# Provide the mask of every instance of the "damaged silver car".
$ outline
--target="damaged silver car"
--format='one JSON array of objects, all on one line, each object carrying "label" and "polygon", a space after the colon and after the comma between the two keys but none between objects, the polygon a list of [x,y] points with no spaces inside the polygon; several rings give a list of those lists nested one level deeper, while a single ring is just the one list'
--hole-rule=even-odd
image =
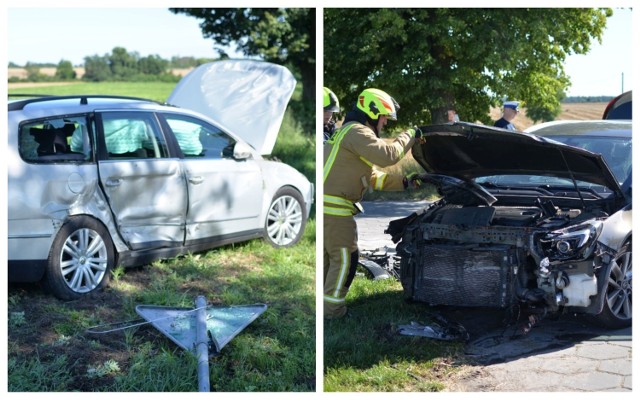
[{"label": "damaged silver car", "polygon": [[534,133],[517,133],[480,125],[461,123],[423,127],[423,140],[412,147],[413,156],[426,172],[420,179],[437,187],[443,197],[422,210],[403,219],[391,222],[387,231],[396,243],[400,262],[400,277],[406,298],[434,305],[500,308],[525,312],[536,319],[565,312],[588,314],[598,323],[611,328],[631,326],[632,315],[631,121],[567,121],[544,124],[536,128]]},{"label": "damaged silver car", "polygon": [[10,101],[8,107],[8,254],[10,281],[29,282],[43,280],[45,286],[61,299],[74,299],[107,285],[111,269],[117,265],[133,266],[186,253],[205,250],[222,245],[262,237],[276,247],[292,246],[301,239],[313,203],[314,187],[302,174],[284,163],[266,160],[262,155],[271,153],[288,102],[295,86],[295,79],[285,67],[255,61],[227,61],[206,64],[193,71],[180,82],[169,99],[171,106],[143,99],[95,95],[41,97]]}]

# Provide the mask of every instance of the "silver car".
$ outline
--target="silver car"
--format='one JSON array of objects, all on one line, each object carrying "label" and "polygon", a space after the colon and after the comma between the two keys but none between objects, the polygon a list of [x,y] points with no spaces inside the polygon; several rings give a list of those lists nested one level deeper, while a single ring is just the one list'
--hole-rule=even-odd
[{"label": "silver car", "polygon": [[291,246],[301,239],[313,201],[314,187],[303,175],[288,165],[263,158],[272,148],[295,81],[287,69],[272,64],[249,61],[231,61],[205,64],[180,81],[168,102],[179,105],[183,97],[205,101],[208,95],[227,100],[226,108],[215,104],[205,115],[190,109],[158,104],[149,100],[108,96],[73,96],[32,98],[8,102],[8,243],[9,277],[11,281],[42,281],[60,299],[74,299],[103,287],[108,283],[110,270],[116,265],[135,266],[155,260],[260,237],[277,247]]}]

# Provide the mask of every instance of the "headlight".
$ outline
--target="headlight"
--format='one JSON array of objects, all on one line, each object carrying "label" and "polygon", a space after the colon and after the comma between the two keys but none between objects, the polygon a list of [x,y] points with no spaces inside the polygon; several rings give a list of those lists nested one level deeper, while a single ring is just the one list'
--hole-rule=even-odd
[{"label": "headlight", "polygon": [[583,258],[587,258],[593,250],[595,240],[599,235],[602,229],[602,221],[591,220],[579,225],[572,227],[552,232],[548,234],[545,241],[549,244],[548,250],[552,258],[566,259],[578,257]]}]

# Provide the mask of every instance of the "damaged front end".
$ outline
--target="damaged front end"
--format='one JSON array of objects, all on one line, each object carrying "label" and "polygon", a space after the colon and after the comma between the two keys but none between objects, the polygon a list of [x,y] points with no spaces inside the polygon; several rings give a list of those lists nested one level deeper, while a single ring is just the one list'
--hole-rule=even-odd
[{"label": "damaged front end", "polygon": [[[600,240],[608,216],[602,204],[584,209],[579,202],[572,205],[565,201],[562,207],[555,206],[551,200],[531,199],[532,206],[518,205],[506,205],[472,182],[456,182],[455,189],[438,187],[441,192],[449,192],[441,199],[423,210],[404,219],[391,222],[388,232],[396,243],[401,267],[400,279],[407,298],[432,305],[472,307],[494,307],[508,310],[525,309],[531,324],[544,316],[566,312],[616,316],[603,322],[609,326],[623,326],[631,321],[631,278],[630,247],[627,258],[622,261],[627,267],[620,265],[620,249],[610,247]],[[617,281],[621,289],[617,295],[611,287],[611,281]],[[425,176],[425,180],[434,183],[434,176]],[[623,219],[630,221],[630,209]],[[482,196],[470,196],[475,191]]]}]

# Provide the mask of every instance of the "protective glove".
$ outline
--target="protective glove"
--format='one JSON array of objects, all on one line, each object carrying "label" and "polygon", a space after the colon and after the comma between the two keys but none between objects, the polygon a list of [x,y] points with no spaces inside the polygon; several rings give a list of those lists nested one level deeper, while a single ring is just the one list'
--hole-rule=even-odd
[{"label": "protective glove", "polygon": [[419,174],[417,173],[412,173],[403,178],[403,183],[405,190],[409,188],[414,190],[419,188],[421,186],[422,182],[422,181]]},{"label": "protective glove", "polygon": [[408,131],[414,138],[419,139],[422,137],[422,132],[420,128],[416,126],[415,127],[408,129]]}]

